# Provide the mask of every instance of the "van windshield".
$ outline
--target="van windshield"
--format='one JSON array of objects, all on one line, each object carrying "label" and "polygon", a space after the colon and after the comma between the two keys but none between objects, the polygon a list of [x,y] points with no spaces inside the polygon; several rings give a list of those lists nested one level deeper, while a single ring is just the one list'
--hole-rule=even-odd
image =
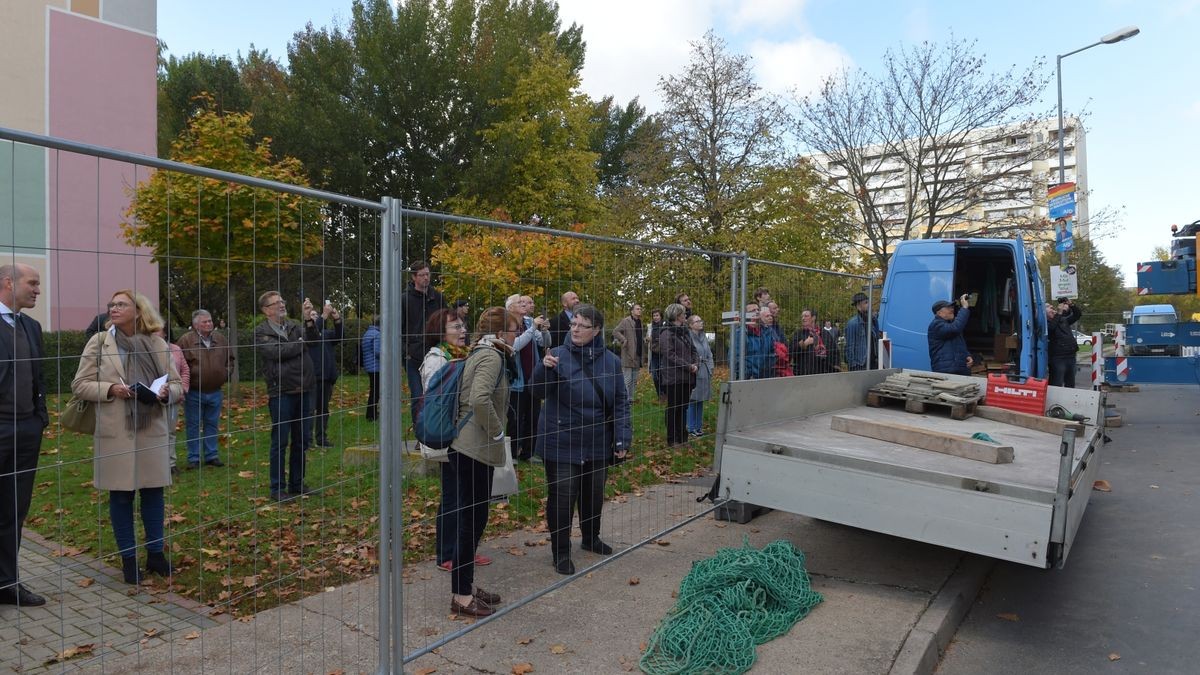
[{"label": "van windshield", "polygon": [[1137,324],[1169,324],[1176,323],[1176,315],[1172,314],[1143,314],[1133,317],[1132,323]]}]

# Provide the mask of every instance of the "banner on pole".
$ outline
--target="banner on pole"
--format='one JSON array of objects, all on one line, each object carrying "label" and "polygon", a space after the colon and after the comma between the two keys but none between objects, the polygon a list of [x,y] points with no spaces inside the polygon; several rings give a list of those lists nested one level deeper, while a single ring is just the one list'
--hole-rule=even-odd
[{"label": "banner on pole", "polygon": [[1049,211],[1049,220],[1054,221],[1074,217],[1076,213],[1076,184],[1072,182],[1067,182],[1048,187],[1047,203]]},{"label": "banner on pole", "polygon": [[1078,298],[1078,279],[1075,265],[1068,265],[1064,267],[1056,266],[1050,266],[1050,278],[1051,298],[1057,298],[1061,297],[1074,298]]}]

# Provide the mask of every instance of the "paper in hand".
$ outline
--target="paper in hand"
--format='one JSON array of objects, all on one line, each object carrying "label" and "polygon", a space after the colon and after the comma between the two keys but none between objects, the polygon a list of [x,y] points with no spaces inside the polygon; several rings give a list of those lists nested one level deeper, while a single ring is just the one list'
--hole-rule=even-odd
[{"label": "paper in hand", "polygon": [[136,383],[135,388],[135,393],[138,401],[144,403],[154,403],[160,401],[158,393],[168,380],[168,375],[165,374],[155,380],[148,386],[140,382]]}]

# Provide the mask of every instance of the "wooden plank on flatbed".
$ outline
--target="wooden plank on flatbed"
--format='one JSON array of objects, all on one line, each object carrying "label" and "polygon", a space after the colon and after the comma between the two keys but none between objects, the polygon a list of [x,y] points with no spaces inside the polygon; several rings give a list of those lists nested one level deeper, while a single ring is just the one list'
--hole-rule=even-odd
[{"label": "wooden plank on flatbed", "polygon": [[1063,419],[1053,418],[991,406],[981,406],[976,407],[975,415],[987,419],[1060,436],[1065,428],[1075,428],[1078,433],[1082,433],[1084,427],[1081,423]]},{"label": "wooden plank on flatbed", "polygon": [[858,416],[846,415],[834,415],[831,419],[832,430],[876,439],[994,464],[1009,463],[1013,462],[1014,452],[1012,446],[998,445],[962,436],[891,423],[882,423]]}]

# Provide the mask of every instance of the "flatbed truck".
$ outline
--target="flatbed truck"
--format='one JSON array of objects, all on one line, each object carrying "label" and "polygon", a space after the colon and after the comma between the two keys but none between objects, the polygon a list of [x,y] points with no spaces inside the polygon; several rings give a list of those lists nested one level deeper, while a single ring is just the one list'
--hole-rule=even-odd
[{"label": "flatbed truck", "polygon": [[[891,369],[727,382],[722,385],[715,454],[720,473],[717,498],[775,509],[1041,568],[1064,565],[1087,504],[1099,466],[1098,455],[1102,447],[1103,393],[1088,390],[1047,387],[1046,402],[1087,417],[1086,423],[1036,423],[1037,429],[975,416],[960,421],[935,411],[919,415],[897,408],[867,407],[867,392],[899,369]],[[832,419],[836,414],[888,424],[918,426],[935,432],[965,437],[981,432],[1015,450],[1012,463],[994,464],[833,430]],[[976,378],[947,375],[948,379],[981,382]]]}]

